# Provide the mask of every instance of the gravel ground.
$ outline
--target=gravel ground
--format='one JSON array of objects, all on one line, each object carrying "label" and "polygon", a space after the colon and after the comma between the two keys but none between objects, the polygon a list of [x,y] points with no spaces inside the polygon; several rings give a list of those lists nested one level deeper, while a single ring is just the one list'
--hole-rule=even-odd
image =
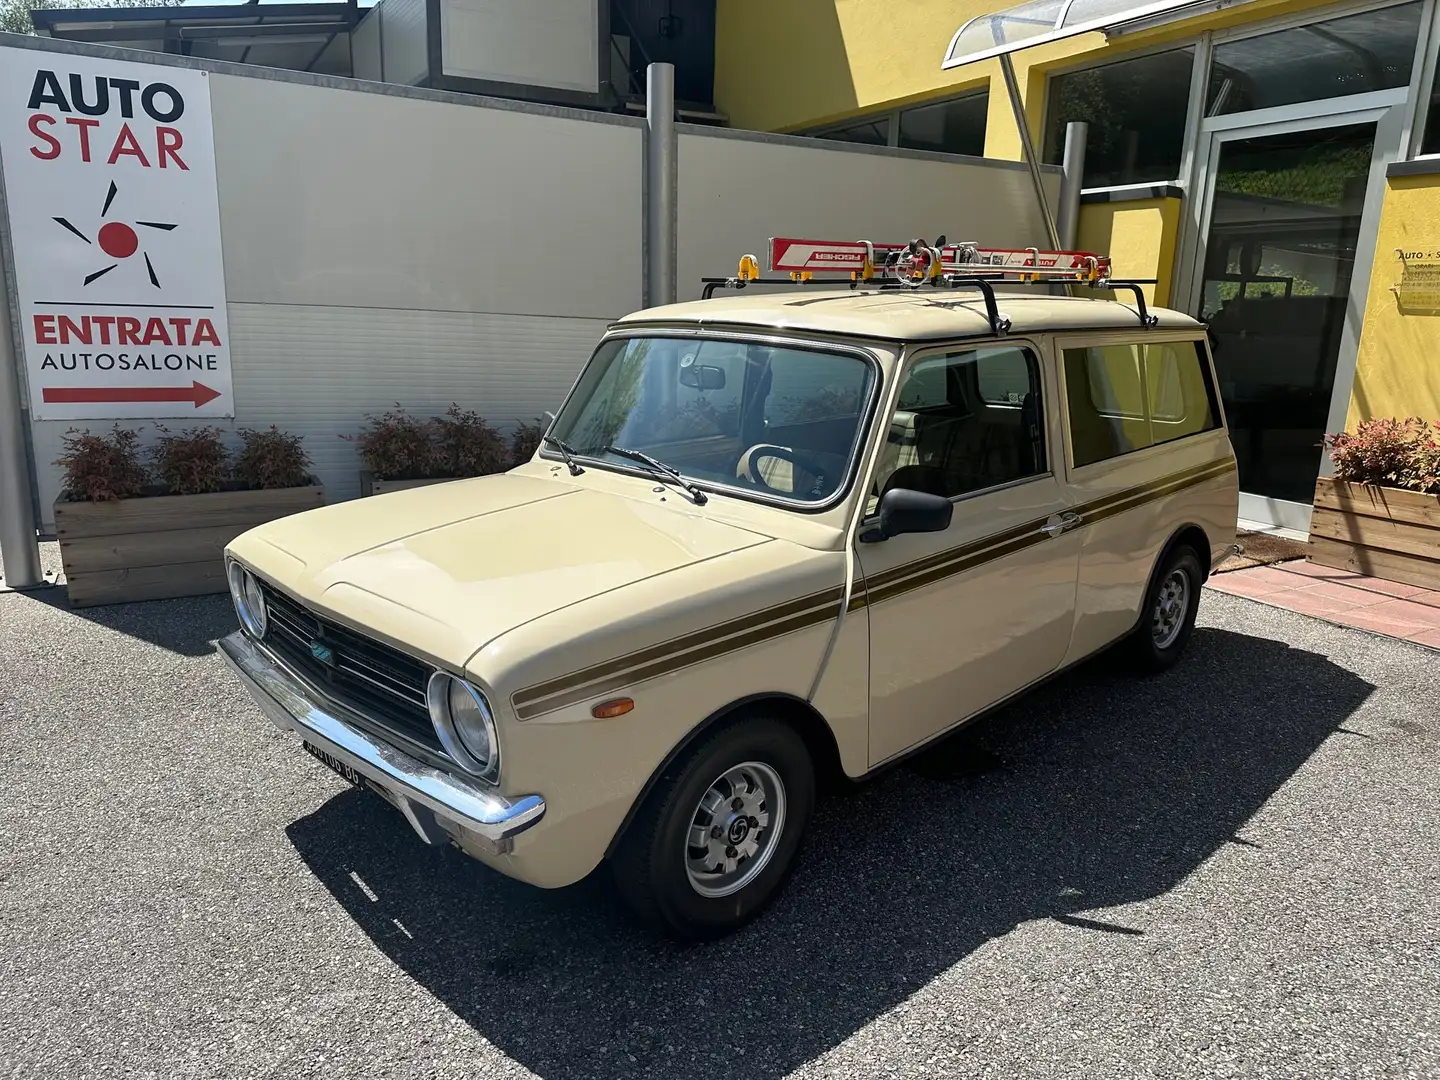
[{"label": "gravel ground", "polygon": [[680,949],[631,925],[602,876],[553,894],[518,886],[451,852],[426,849],[378,798],[352,791],[263,722],[212,651],[234,617],[221,597],[72,612],[58,593],[0,596],[0,728],[10,737],[0,773],[0,1077],[543,1077],[547,1080],[758,1077],[1434,1077],[1440,1074],[1440,658],[1433,652],[1208,592],[1190,655],[1167,677],[1132,682],[1102,660],[1066,677],[905,770],[824,803],[801,869],[778,905],[745,933],[715,945]]}]

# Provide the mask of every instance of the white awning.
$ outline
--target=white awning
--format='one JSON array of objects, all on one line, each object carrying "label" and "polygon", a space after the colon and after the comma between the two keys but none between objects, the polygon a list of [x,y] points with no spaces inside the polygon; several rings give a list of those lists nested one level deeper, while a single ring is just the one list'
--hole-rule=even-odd
[{"label": "white awning", "polygon": [[977,16],[962,26],[951,39],[941,69],[950,69],[1092,31],[1105,31],[1122,24],[1192,7],[1215,6],[1202,0],[1155,0],[1139,3],[1134,0],[1031,0],[1005,10]]}]

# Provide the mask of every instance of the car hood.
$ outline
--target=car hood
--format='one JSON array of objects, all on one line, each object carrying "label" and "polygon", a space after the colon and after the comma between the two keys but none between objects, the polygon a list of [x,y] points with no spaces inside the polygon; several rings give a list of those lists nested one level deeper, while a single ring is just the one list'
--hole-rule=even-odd
[{"label": "car hood", "polygon": [[458,667],[489,641],[533,619],[631,583],[767,541],[769,537],[708,519],[703,512],[570,485],[561,481],[505,474],[406,490],[329,506],[278,520],[246,533],[231,545],[231,552],[295,596],[400,647]]}]

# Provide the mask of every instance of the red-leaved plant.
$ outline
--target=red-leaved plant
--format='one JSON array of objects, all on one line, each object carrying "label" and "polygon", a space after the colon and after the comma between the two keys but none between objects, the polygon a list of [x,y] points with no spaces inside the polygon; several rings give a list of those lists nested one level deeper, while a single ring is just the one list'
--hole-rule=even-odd
[{"label": "red-leaved plant", "polygon": [[1325,444],[1335,468],[1335,478],[1346,482],[1402,488],[1431,494],[1440,493],[1440,432],[1440,425],[1431,425],[1419,417],[1402,420],[1377,418],[1358,423],[1354,431],[1325,436]]},{"label": "red-leaved plant", "polygon": [[62,439],[65,453],[54,463],[63,470],[62,486],[67,500],[99,502],[135,497],[143,494],[148,481],[147,472],[140,459],[138,432],[132,429],[124,429],[116,425],[109,435],[99,436],[72,428]]},{"label": "red-leaved plant", "polygon": [[380,417],[368,417],[369,424],[366,430],[355,436],[339,436],[344,439],[355,442],[365,467],[379,479],[393,480],[426,479],[440,475],[441,464],[435,449],[430,422],[409,415],[398,403]]},{"label": "red-leaved plant", "polygon": [[446,476],[469,478],[504,471],[509,465],[505,441],[498,431],[472,410],[462,410],[453,402],[444,415],[431,419],[435,460]]},{"label": "red-leaved plant", "polygon": [[528,461],[534,456],[547,429],[543,421],[537,418],[532,422],[520,422],[512,436],[511,445],[511,461],[517,466]]},{"label": "red-leaved plant", "polygon": [[240,429],[241,446],[233,461],[233,476],[249,489],[275,489],[305,486],[311,482],[308,470],[310,461],[302,446],[302,437],[283,432],[273,425],[267,429]]},{"label": "red-leaved plant", "polygon": [[216,427],[199,427],[175,434],[157,423],[156,430],[162,434],[150,451],[154,472],[169,494],[186,495],[220,492],[230,478],[229,454],[222,440],[222,431]]}]

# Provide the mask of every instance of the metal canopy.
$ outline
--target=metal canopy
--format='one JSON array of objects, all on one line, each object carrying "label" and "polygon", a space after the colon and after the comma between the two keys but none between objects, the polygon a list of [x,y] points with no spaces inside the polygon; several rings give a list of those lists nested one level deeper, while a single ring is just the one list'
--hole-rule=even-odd
[{"label": "metal canopy", "polygon": [[951,40],[942,64],[946,70],[1088,32],[1106,30],[1121,24],[1205,4],[1208,0],[1152,0],[1148,4],[1134,0],[1030,0],[1025,3],[997,12],[977,16],[961,26]]},{"label": "metal canopy", "polygon": [[[365,12],[354,0],[312,0],[302,3],[262,3],[252,0],[244,3],[217,5],[96,8],[38,9],[30,14],[40,36],[287,69],[350,77],[352,73],[347,39]],[[329,48],[340,37],[342,47]]]}]

